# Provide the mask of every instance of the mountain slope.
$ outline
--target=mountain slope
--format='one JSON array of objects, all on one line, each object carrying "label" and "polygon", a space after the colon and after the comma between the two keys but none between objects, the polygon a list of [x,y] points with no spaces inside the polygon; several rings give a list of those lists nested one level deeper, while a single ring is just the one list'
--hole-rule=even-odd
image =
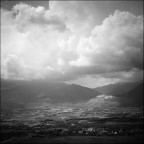
[{"label": "mountain slope", "polygon": [[143,83],[139,85],[135,88],[125,94],[119,96],[120,100],[123,104],[123,105],[138,106],[143,106],[144,102],[143,101]]},{"label": "mountain slope", "polygon": [[100,95],[96,97],[91,99],[84,104],[85,107],[90,108],[103,108],[101,109],[108,108],[118,106],[119,106],[119,104],[116,97],[105,95]]},{"label": "mountain slope", "polygon": [[138,85],[142,83],[142,81],[137,81],[139,82],[129,82],[125,83],[119,82],[121,83],[112,84],[100,87],[95,88],[95,90],[102,94],[113,95],[119,95],[124,94],[138,86]]},{"label": "mountain slope", "polygon": [[100,94],[96,91],[92,89],[77,85],[73,85],[67,84],[60,82],[50,82],[43,80],[21,81],[23,80],[10,80],[12,81],[6,80],[1,80],[1,98],[2,102],[6,102],[23,103],[28,103],[33,101],[45,100],[51,100],[51,102],[74,102],[86,101],[98,95]]}]

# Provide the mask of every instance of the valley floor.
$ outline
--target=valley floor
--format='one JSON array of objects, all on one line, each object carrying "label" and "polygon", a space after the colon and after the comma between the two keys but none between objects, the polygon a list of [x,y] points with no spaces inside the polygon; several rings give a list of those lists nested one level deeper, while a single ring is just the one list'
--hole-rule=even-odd
[{"label": "valley floor", "polygon": [[143,108],[138,108],[128,107],[122,108],[118,107],[106,108],[99,108],[87,109],[80,107],[75,107],[64,105],[53,106],[46,107],[43,105],[39,106],[38,105],[34,106],[29,106],[25,108],[3,109],[1,115],[1,143],[4,144],[15,143],[13,144],[32,143],[59,143],[80,143],[84,144],[99,143],[103,144],[108,143],[134,143],[139,144],[143,143]]}]

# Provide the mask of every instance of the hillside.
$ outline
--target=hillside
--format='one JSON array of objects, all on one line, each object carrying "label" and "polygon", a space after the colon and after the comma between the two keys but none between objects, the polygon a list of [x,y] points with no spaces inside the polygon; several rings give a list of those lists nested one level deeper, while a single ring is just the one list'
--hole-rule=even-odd
[{"label": "hillside", "polygon": [[139,85],[135,88],[125,94],[121,95],[118,96],[121,97],[120,100],[124,105],[137,106],[143,106],[144,102],[143,101],[143,83]]},{"label": "hillside", "polygon": [[119,95],[124,94],[128,92],[136,87],[143,82],[141,81],[137,81],[139,82],[121,82],[113,84],[110,84],[105,86],[94,88],[96,91],[102,94],[113,95]]},{"label": "hillside", "polygon": [[6,102],[23,103],[28,103],[34,101],[38,101],[44,99],[42,100],[47,100],[51,102],[75,102],[73,103],[77,102],[86,101],[100,94],[96,91],[92,89],[77,85],[71,84],[73,85],[63,83],[61,82],[53,82],[42,80],[23,81],[21,80],[4,80],[4,78],[1,82],[1,98],[2,102]]},{"label": "hillside", "polygon": [[90,108],[102,108],[103,109],[113,107],[119,106],[119,101],[118,103],[117,98],[109,95],[100,95],[96,97],[91,99],[84,104],[85,107]]}]

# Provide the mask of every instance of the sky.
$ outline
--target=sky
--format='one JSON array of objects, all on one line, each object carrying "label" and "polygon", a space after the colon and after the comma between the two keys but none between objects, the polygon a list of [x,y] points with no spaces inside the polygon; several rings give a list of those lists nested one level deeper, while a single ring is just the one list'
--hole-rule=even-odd
[{"label": "sky", "polygon": [[60,81],[77,84],[92,88],[118,82],[130,82],[143,80],[143,1],[48,1],[3,1],[1,4],[1,77],[7,79],[19,79],[23,80],[40,79],[45,79],[49,81]]}]

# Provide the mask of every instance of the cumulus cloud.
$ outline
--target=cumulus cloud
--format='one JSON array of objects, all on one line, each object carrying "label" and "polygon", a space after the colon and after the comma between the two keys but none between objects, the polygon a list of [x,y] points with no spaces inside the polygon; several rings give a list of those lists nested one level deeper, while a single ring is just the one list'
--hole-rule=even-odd
[{"label": "cumulus cloud", "polygon": [[13,7],[13,14],[17,15],[15,20],[17,25],[17,28],[21,31],[28,29],[29,27],[34,25],[34,24],[38,26],[51,26],[60,31],[62,31],[66,30],[66,26],[62,19],[59,16],[55,15],[47,10],[45,10],[45,8],[41,6],[38,6],[37,8],[30,6],[31,5],[20,3],[22,4],[18,4]]},{"label": "cumulus cloud", "polygon": [[[81,40],[79,44],[77,49],[79,56],[79,58],[75,61],[75,65],[79,64],[81,59],[86,59],[89,60],[90,65],[91,64],[98,65],[109,65],[114,67],[112,68],[120,67],[126,69],[131,69],[131,67],[133,67],[142,68],[143,62],[143,31],[143,17],[140,16],[138,17],[128,12],[123,12],[117,11],[112,15],[111,15],[103,21],[103,24],[94,28],[90,37],[82,39]],[[83,60],[82,60],[80,65],[83,65]],[[113,70],[111,67],[111,71]]]},{"label": "cumulus cloud", "polygon": [[64,19],[67,24],[67,28],[69,28],[71,32],[79,36],[88,36],[88,35],[91,31],[92,27],[94,26],[96,21],[98,21],[94,18],[99,16],[95,14],[97,13],[94,2],[90,1],[50,1],[50,10],[54,11],[54,13],[58,15]]},{"label": "cumulus cloud", "polygon": [[52,1],[50,4],[50,9],[48,10],[41,6],[37,7],[34,7],[27,4],[21,3],[14,6],[12,11],[1,9],[1,59],[2,71],[1,76],[9,78],[22,78],[26,79],[35,78],[45,78],[53,80],[74,81],[92,81],[92,79],[100,82],[100,80],[106,83],[118,82],[127,77],[128,80],[133,79],[139,79],[136,74],[142,75],[143,69],[143,16],[137,16],[129,12],[121,11],[116,10],[114,13],[106,17],[100,25],[96,25],[96,15],[95,15],[93,2],[87,2],[86,6],[84,2],[70,1],[67,2],[63,1]]}]

